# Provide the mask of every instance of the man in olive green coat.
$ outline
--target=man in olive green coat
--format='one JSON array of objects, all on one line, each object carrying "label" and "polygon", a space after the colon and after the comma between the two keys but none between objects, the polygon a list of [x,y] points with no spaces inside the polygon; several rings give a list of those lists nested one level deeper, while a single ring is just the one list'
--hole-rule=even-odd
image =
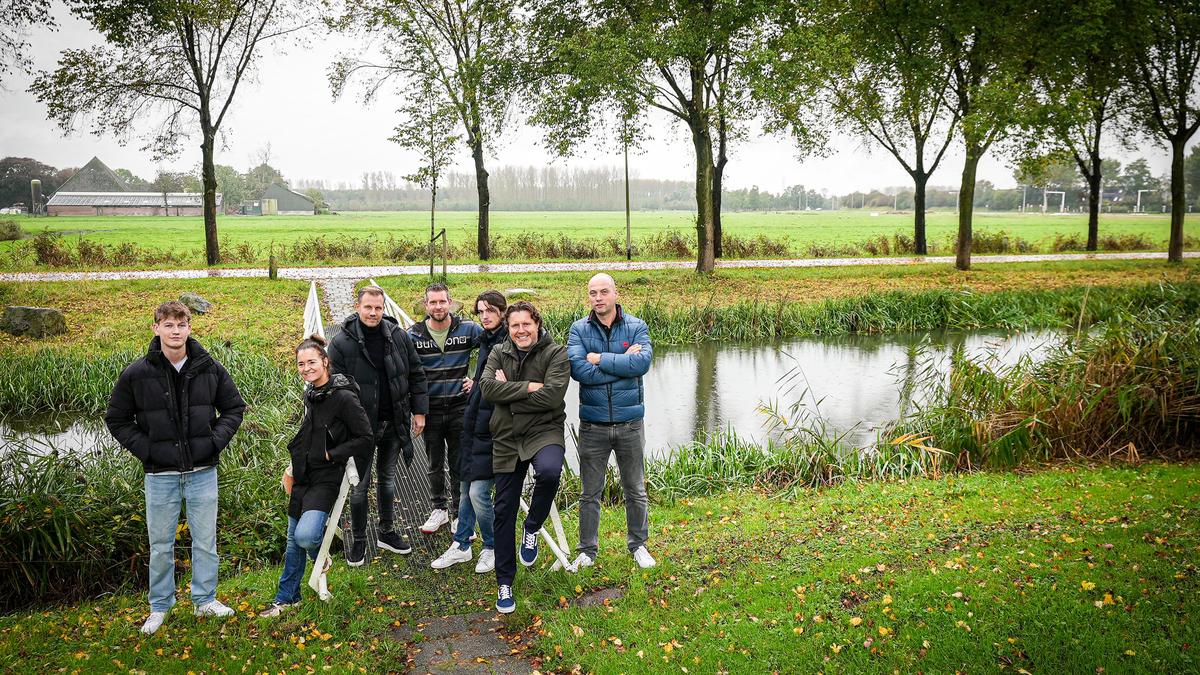
[{"label": "man in olive green coat", "polygon": [[529,566],[536,562],[538,551],[537,534],[550,510],[559,485],[564,457],[565,396],[570,379],[570,365],[564,347],[556,343],[542,327],[540,314],[532,304],[522,301],[509,306],[506,312],[509,339],[492,350],[480,382],[483,397],[495,406],[490,422],[493,439],[493,466],[496,484],[495,507],[495,566],[498,588],[496,608],[501,614],[514,611],[516,605],[512,589],[516,571],[514,531],[524,478],[530,465],[535,471],[535,485],[522,533],[519,555],[522,565]]}]

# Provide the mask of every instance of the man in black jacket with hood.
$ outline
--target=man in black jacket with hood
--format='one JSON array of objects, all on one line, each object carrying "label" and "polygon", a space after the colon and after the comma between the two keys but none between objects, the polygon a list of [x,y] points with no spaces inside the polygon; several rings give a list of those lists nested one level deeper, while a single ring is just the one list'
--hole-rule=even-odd
[{"label": "man in black jacket with hood", "polygon": [[[376,286],[366,286],[359,290],[354,314],[345,319],[339,332],[333,336],[328,351],[334,373],[349,374],[360,386],[360,400],[370,420],[375,439],[377,502],[379,513],[377,547],[396,553],[407,554],[412,551],[406,536],[394,531],[395,477],[397,457],[404,451],[406,465],[412,460],[410,439],[423,433],[428,406],[425,374],[414,346],[395,318],[384,314],[384,291]],[[371,471],[369,456],[359,482],[350,495],[353,541],[347,554],[347,565],[360,566],[365,562],[367,521]]]},{"label": "man in black jacket with hood", "polygon": [[227,446],[242,422],[245,404],[227,371],[190,336],[190,312],[181,302],[173,301],[159,305],[154,314],[154,336],[146,356],[129,365],[121,374],[110,397],[105,422],[116,440],[142,462],[145,473],[146,522],[150,543],[150,614],[141,629],[144,634],[154,634],[175,602],[174,547],[182,503],[186,502],[188,526],[192,541],[192,597],[196,616],[229,616],[235,612],[215,598],[219,558],[216,551],[217,467],[221,451]]}]

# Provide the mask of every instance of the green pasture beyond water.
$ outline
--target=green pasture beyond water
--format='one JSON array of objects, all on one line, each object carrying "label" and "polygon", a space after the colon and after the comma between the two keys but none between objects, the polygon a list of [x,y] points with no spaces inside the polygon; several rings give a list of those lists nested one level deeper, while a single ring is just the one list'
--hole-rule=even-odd
[{"label": "green pasture beyond water", "polygon": [[[218,233],[232,245],[247,242],[257,246],[284,244],[321,235],[363,238],[370,236],[415,239],[429,236],[428,212],[353,212],[320,216],[220,216]],[[836,245],[860,242],[875,236],[912,232],[913,213],[860,210],[820,212],[733,212],[722,214],[727,233],[743,236],[765,235],[772,238],[789,238],[794,252],[810,245]],[[63,216],[17,219],[28,234],[46,230],[105,244],[131,243],[156,249],[197,250],[203,248],[203,221],[197,217]],[[493,212],[490,219],[492,236],[511,236],[525,232],[554,236],[562,234],[575,238],[625,237],[625,220],[623,212]],[[1050,215],[976,212],[975,226],[978,231],[1005,231],[1035,244],[1048,244],[1057,235],[1086,236],[1086,216],[1081,214]],[[1165,248],[1169,230],[1169,220],[1165,214],[1101,215],[1101,235],[1141,235]],[[658,212],[645,211],[631,214],[633,239],[671,230],[692,234],[695,214],[684,211]],[[474,212],[445,212],[438,214],[438,228],[445,228],[452,244],[470,244],[476,240],[476,216]],[[937,245],[953,237],[957,230],[957,214],[950,212],[937,212],[928,214],[928,237]],[[1194,233],[1200,215],[1189,215],[1184,233]],[[11,242],[0,242],[0,253],[11,247]]]}]

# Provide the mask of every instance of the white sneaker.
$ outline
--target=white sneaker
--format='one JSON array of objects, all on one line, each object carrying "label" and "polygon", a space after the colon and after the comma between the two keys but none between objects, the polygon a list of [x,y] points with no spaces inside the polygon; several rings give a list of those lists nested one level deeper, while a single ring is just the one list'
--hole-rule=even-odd
[{"label": "white sneaker", "polygon": [[152,611],[140,629],[141,633],[148,635],[154,635],[163,624],[168,612],[160,612]]},{"label": "white sneaker", "polygon": [[580,569],[593,566],[595,562],[593,557],[585,553],[581,552],[572,564],[572,567],[576,569]]},{"label": "white sneaker", "polygon": [[645,546],[641,546],[632,553],[635,560],[642,569],[655,567],[657,563],[648,551]]},{"label": "white sneaker", "polygon": [[476,573],[485,573],[493,571],[495,566],[495,554],[493,549],[485,548],[481,552],[475,570]]},{"label": "white sneaker", "polygon": [[460,520],[456,517],[451,520],[450,525],[450,531],[453,536],[457,532],[459,521]]},{"label": "white sneaker", "polygon": [[450,522],[447,510],[443,509],[434,509],[431,513],[428,519],[419,529],[426,534],[432,534],[442,527]]},{"label": "white sneaker", "polygon": [[215,599],[207,603],[194,609],[194,615],[198,617],[204,617],[208,616],[219,617],[225,617],[232,616],[235,612],[233,609],[225,605],[218,600]]},{"label": "white sneaker", "polygon": [[449,548],[439,557],[431,562],[432,569],[444,569],[461,562],[469,562],[473,556],[473,551],[469,548],[464,550],[460,548],[457,542],[452,542]]}]

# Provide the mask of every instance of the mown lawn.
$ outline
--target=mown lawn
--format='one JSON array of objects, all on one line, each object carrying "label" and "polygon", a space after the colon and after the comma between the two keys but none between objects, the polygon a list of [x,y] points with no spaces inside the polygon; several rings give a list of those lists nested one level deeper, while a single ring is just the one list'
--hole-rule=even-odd
[{"label": "mown lawn", "polygon": [[185,292],[198,293],[214,304],[210,312],[192,317],[192,335],[206,344],[219,341],[231,341],[260,353],[269,353],[289,358],[303,331],[303,313],[309,285],[300,281],[255,279],[193,279],[189,280],[161,280],[0,283],[0,305],[24,305],[56,308],[63,312],[68,328],[67,334],[41,340],[15,336],[0,331],[0,353],[18,353],[45,347],[106,353],[125,348],[144,349],[152,339],[153,310],[162,302],[177,299]]},{"label": "mown lawn", "polygon": [[[629,672],[940,672],[1005,670],[1037,672],[1194,672],[1198,669],[1196,608],[1200,587],[1195,561],[1200,544],[1200,464],[1151,464],[1112,467],[1063,466],[1023,474],[983,473],[889,483],[856,483],[783,495],[738,492],[653,507],[651,546],[662,564],[654,570],[639,571],[624,550],[623,512],[604,510],[599,565],[578,575],[549,572],[543,563],[517,574],[518,611],[504,621],[515,642],[541,671]],[[0,669],[27,672],[335,672],[404,670],[405,648],[389,638],[390,630],[436,614],[488,611],[494,598],[492,575],[476,575],[464,564],[443,573],[426,573],[420,561],[390,556],[360,570],[334,568],[335,600],[325,605],[308,596],[300,609],[273,623],[252,616],[271,598],[277,568],[222,581],[220,596],[240,611],[229,621],[194,620],[184,599],[160,634],[146,639],[136,632],[145,610],[142,596],[130,592],[72,606],[21,612],[0,618]],[[577,606],[574,599],[601,588],[620,588],[624,596],[601,606]]]},{"label": "mown lawn", "polygon": [[[220,216],[217,229],[227,250],[247,243],[256,250],[256,264],[261,265],[271,244],[278,246],[282,264],[320,264],[320,259],[291,259],[282,251],[296,241],[317,237],[388,238],[428,241],[427,213],[413,212],[357,212],[311,217],[281,216],[256,217]],[[763,236],[788,242],[789,255],[804,255],[809,246],[835,247],[859,243],[879,235],[912,234],[912,214],[864,210],[821,212],[730,212],[722,215],[727,233],[741,237]],[[28,236],[47,230],[60,233],[70,242],[83,238],[90,242],[111,245],[133,243],[143,248],[176,251],[191,265],[203,266],[203,224],[199,217],[62,216],[47,218],[17,217]],[[491,213],[491,236],[505,238],[526,234],[592,239],[615,237],[624,251],[625,221],[623,212],[496,212]],[[976,233],[1004,231],[1040,247],[1048,247],[1057,235],[1075,235],[1086,239],[1086,216],[1082,214],[1051,215],[979,212],[975,216]],[[1165,251],[1170,222],[1165,214],[1103,214],[1100,223],[1101,236],[1140,235]],[[683,211],[655,212],[645,211],[632,214],[631,234],[635,244],[644,237],[675,230],[694,243],[694,213]],[[472,261],[476,234],[475,213],[458,211],[438,214],[438,227],[446,229],[450,243],[469,253],[458,261]],[[928,240],[944,253],[958,229],[955,212],[928,213]],[[0,265],[12,269],[29,267],[29,260],[11,261],[12,242],[0,242]],[[1194,234],[1199,216],[1189,214],[1185,234]],[[524,261],[529,255],[520,257],[500,261]],[[543,253],[532,259],[552,259]],[[350,264],[357,261],[345,259],[338,264]],[[380,255],[368,260],[384,262]]]}]

